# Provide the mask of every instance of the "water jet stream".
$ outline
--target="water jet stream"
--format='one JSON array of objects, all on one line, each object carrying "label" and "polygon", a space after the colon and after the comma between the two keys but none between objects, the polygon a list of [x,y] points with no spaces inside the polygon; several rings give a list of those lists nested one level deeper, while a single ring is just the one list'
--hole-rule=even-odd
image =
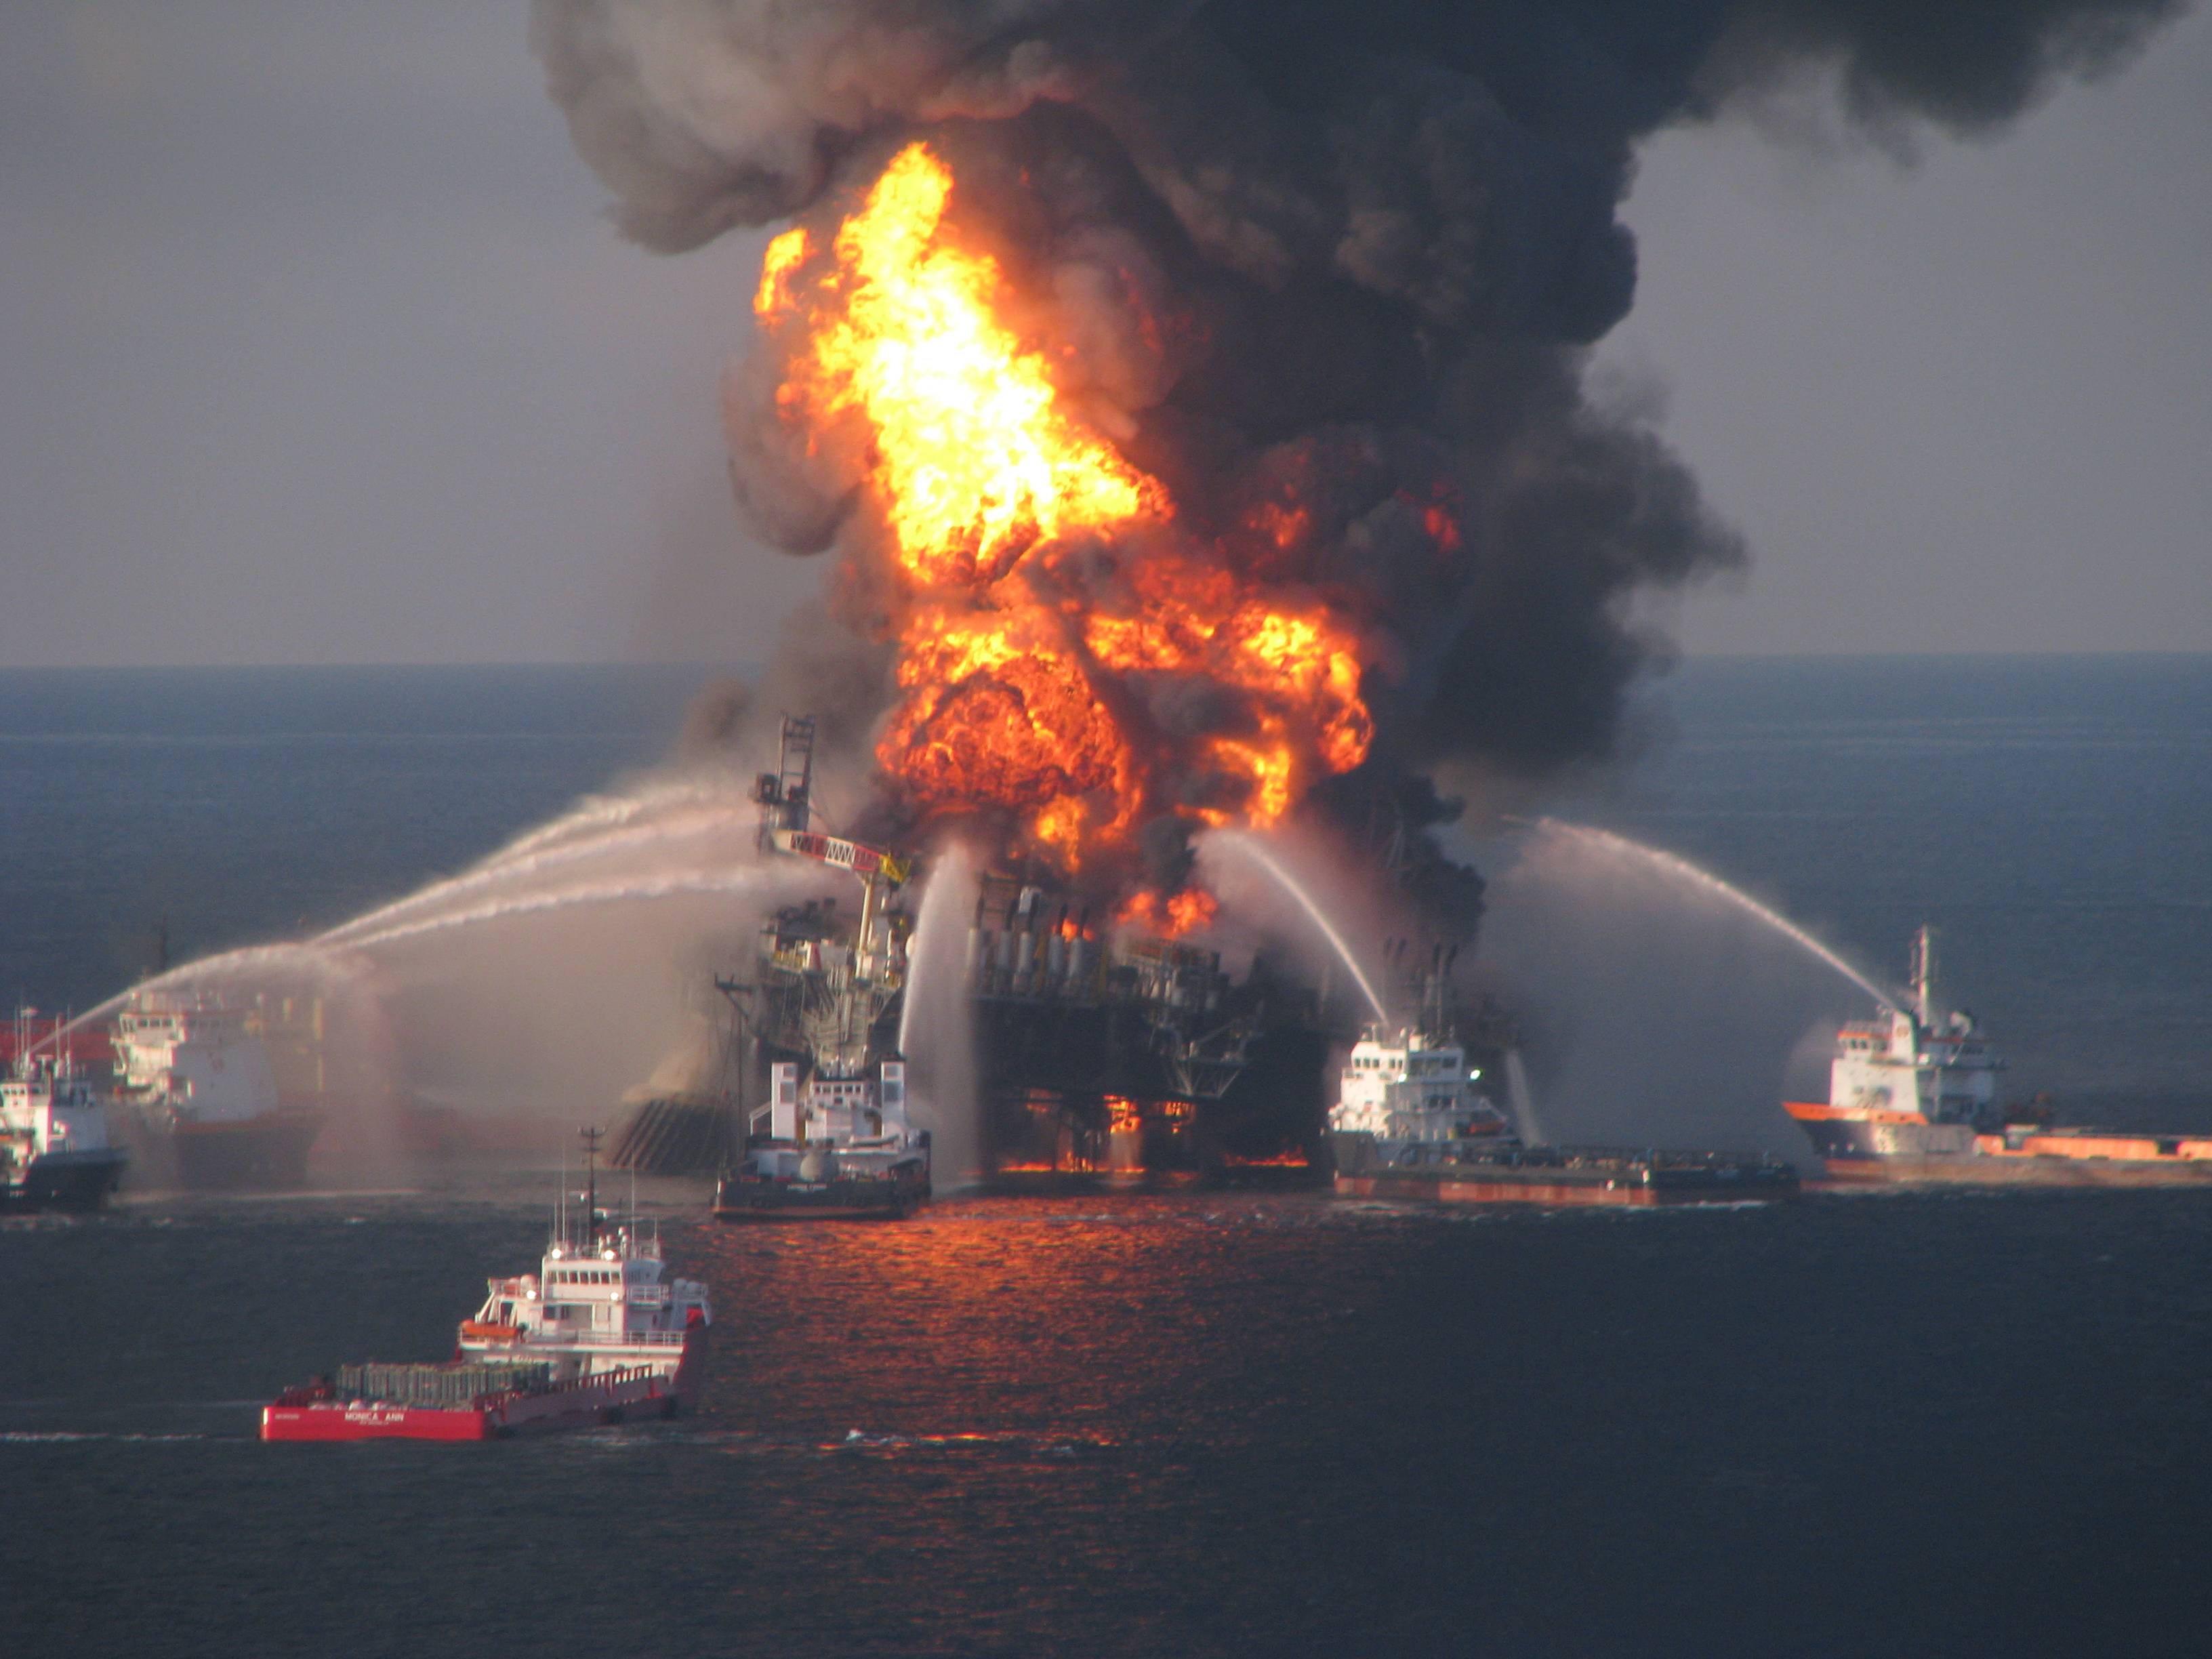
[{"label": "water jet stream", "polygon": [[1315,900],[1253,835],[1243,830],[1216,830],[1205,836],[1207,844],[1224,846],[1244,854],[1267,871],[1281,887],[1297,901],[1337,953],[1366,998],[1378,1024],[1388,1025],[1390,1019],[1382,1002],[1346,941]]},{"label": "water jet stream", "polygon": [[81,1012],[40,1043],[55,1042],[84,1025],[118,1012],[135,994],[203,980],[270,971],[308,972],[319,980],[351,989],[362,978],[362,966],[348,962],[344,955],[311,941],[241,947],[185,963],[149,977]]},{"label": "water jet stream", "polygon": [[540,845],[535,851],[499,854],[457,876],[440,880],[315,935],[318,945],[343,945],[378,933],[403,918],[437,909],[483,890],[517,883],[569,865],[609,858],[639,848],[658,849],[672,843],[706,838],[718,833],[750,833],[748,827],[736,823],[726,808],[693,808],[670,814],[667,820],[641,825],[632,823],[569,836],[558,845]]},{"label": "water jet stream", "polygon": [[909,946],[908,975],[901,1012],[897,1047],[909,1065],[909,1090],[932,1135],[932,1184],[939,1193],[971,1182],[981,1174],[981,1141],[976,1094],[971,1002],[965,977],[967,927],[976,902],[978,882],[974,859],[957,843],[933,856]]},{"label": "water jet stream", "polygon": [[1518,1048],[1509,1048],[1504,1057],[1509,1107],[1514,1118],[1516,1132],[1525,1146],[1542,1145],[1542,1137],[1524,1064]]},{"label": "water jet stream", "polygon": [[1575,840],[1620,860],[1632,858],[1661,872],[1731,903],[1784,935],[1893,1012],[1902,1006],[1898,993],[1886,990],[1811,933],[1730,884],[1679,856],[1606,830],[1541,817],[1533,821],[1533,827],[1547,835]]},{"label": "water jet stream", "polygon": [[768,872],[758,869],[722,873],[688,873],[561,889],[547,893],[499,900],[469,909],[443,914],[411,922],[404,922],[346,941],[348,949],[366,950],[453,929],[581,906],[642,902],[690,896],[731,896],[751,892],[768,884]]},{"label": "water jet stream", "polygon": [[749,793],[715,779],[702,779],[696,775],[647,782],[630,794],[588,794],[556,818],[520,835],[482,860],[477,868],[482,872],[508,865],[556,843],[625,826],[645,815],[667,806],[725,805],[741,811],[751,800]]},{"label": "water jet stream", "polygon": [[[638,877],[501,899],[458,911],[446,907],[483,888],[527,879],[555,867],[641,847],[705,836],[732,823],[727,812],[741,798],[725,786],[691,779],[652,785],[629,796],[591,796],[556,819],[520,836],[469,870],[338,924],[310,939],[243,947],[179,964],[101,1001],[54,1030],[41,1043],[57,1042],[85,1024],[110,1017],[138,994],[259,971],[301,972],[350,986],[362,969],[348,955],[445,930],[581,905],[641,902],[686,895],[721,896],[750,891],[769,878],[763,869]],[[637,823],[638,818],[673,808],[674,824]]]}]

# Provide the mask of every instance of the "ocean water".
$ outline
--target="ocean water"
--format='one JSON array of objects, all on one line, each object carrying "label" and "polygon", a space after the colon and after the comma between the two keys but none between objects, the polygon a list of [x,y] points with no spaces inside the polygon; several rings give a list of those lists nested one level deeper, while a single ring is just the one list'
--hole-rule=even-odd
[{"label": "ocean water", "polygon": [[0,671],[0,998],[55,1011],[90,1006],[129,983],[147,966],[165,923],[172,961],[318,930],[468,863],[577,796],[666,754],[703,671],[550,667]]},{"label": "ocean water", "polygon": [[2212,1126],[2212,658],[2154,655],[2131,658],[1729,661],[1695,664],[1658,691],[1649,746],[1609,799],[1589,799],[1586,817],[1688,856],[1748,885],[1897,983],[1905,978],[1910,934],[1923,922],[1938,927],[1939,987],[1963,999],[2001,1042],[2020,1079],[2097,1119],[2170,1120],[2173,1108]]},{"label": "ocean water", "polygon": [[[2202,1541],[2212,1524],[2212,1193],[1881,1194],[1667,1214],[1447,1214],[1298,1194],[953,1200],[899,1226],[724,1230],[680,1182],[647,1190],[678,1267],[710,1280],[718,1318],[705,1409],[690,1419],[483,1447],[264,1447],[252,1438],[258,1401],[342,1358],[439,1356],[488,1275],[526,1267],[542,1243],[549,1176],[520,1173],[435,1190],[129,1203],[100,1218],[0,1223],[0,1480],[10,1524],[0,1654],[385,1654],[1600,1655],[2197,1654],[2212,1623]],[[1713,864],[1878,966],[1923,919],[1945,928],[1945,963],[2027,1075],[2118,1113],[2200,1110],[2206,1098],[2212,661],[1696,664],[1652,708],[1659,735],[1626,776],[1562,808]],[[681,714],[683,678],[540,670],[211,677],[0,676],[0,963],[33,1001],[85,1004],[115,987],[132,930],[164,914],[179,955],[329,921],[468,860],[665,744]],[[1684,975],[1728,986],[1728,957]]]}]

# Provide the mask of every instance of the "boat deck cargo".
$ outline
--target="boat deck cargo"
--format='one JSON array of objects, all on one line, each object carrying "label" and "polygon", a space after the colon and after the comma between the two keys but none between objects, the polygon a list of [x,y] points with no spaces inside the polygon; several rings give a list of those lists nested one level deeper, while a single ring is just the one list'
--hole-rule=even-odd
[{"label": "boat deck cargo", "polygon": [[319,1382],[290,1390],[264,1408],[261,1434],[268,1441],[349,1441],[369,1438],[482,1440],[592,1423],[617,1424],[629,1416],[672,1416],[679,1407],[672,1376],[659,1367],[643,1365],[599,1371],[555,1381],[551,1364],[459,1362],[435,1364],[373,1364],[340,1367],[336,1384]]},{"label": "boat deck cargo", "polygon": [[1377,1165],[1338,1171],[1334,1187],[1340,1195],[1466,1203],[1514,1202],[1553,1206],[1665,1206],[1736,1202],[1789,1197],[1800,1188],[1796,1171],[1789,1163],[1768,1158],[1711,1152],[1542,1146],[1492,1149],[1432,1164]]},{"label": "boat deck cargo", "polygon": [[1793,1166],[1770,1157],[1722,1152],[1530,1145],[1480,1086],[1487,1073],[1504,1072],[1510,1088],[1515,1062],[1510,1051],[1498,1052],[1489,1066],[1470,1066],[1468,1048],[1450,1033],[1441,975],[1432,972],[1426,986],[1424,1018],[1415,1025],[1371,1024],[1346,1057],[1328,1127],[1339,1195],[1463,1203],[1644,1206],[1760,1200],[1791,1195],[1800,1185]]}]

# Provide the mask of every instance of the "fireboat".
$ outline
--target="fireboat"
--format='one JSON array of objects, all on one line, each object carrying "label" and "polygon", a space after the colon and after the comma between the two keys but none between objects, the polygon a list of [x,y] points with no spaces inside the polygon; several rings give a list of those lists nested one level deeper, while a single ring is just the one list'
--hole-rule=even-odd
[{"label": "fireboat", "polygon": [[[125,1166],[127,1154],[111,1139],[106,1113],[65,1046],[58,1053],[40,1055],[31,1033],[31,1011],[23,1010],[16,1017],[11,1071],[0,1083],[0,1211],[54,1209],[83,1211],[96,1209],[116,1188]],[[57,1037],[67,1026],[58,1020],[52,1024]]]},{"label": "fireboat", "polygon": [[2212,1185],[2212,1135],[2148,1133],[2054,1124],[2051,1109],[2042,1102],[2000,1103],[1999,1081],[2006,1064],[1970,1012],[1942,1010],[1936,994],[1935,930],[1923,926],[1912,945],[1910,996],[1887,1005],[1874,1020],[1844,1024],[1838,1034],[1826,1102],[1784,1102],[1785,1111],[1804,1129],[1835,1183],[2034,1184],[2050,1187]]},{"label": "fireboat", "polygon": [[[1528,1145],[1481,1088],[1486,1067],[1470,1065],[1468,1048],[1453,1034],[1441,967],[1427,977],[1420,1018],[1407,1024],[1370,1024],[1352,1048],[1340,1074],[1339,1100],[1328,1115],[1336,1193],[1343,1196],[1465,1203],[1638,1206],[1743,1201],[1790,1196],[1800,1185],[1793,1166],[1775,1158],[1712,1151]],[[1510,1034],[1500,1031],[1481,1048],[1498,1069],[1510,1063]]]}]

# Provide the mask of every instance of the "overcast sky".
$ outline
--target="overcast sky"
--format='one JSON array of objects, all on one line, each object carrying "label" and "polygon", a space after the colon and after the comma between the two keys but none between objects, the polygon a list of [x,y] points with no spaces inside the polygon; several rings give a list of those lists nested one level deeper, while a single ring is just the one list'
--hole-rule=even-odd
[{"label": "overcast sky", "polygon": [[[621,244],[542,87],[519,0],[4,0],[0,25],[0,665],[757,658],[823,570],[753,548],[729,505],[715,415],[715,374],[747,337],[757,237],[669,260]],[[1662,425],[1755,552],[1740,589],[1693,594],[1674,618],[1692,651],[2212,648],[2212,17],[2197,13],[2103,83],[2068,89],[1994,143],[1925,137],[1911,167],[1870,150],[1781,145],[1745,120],[1663,136],[1649,149],[1628,213],[1643,249],[1638,309],[1600,351],[1608,386],[1666,403]]]}]

